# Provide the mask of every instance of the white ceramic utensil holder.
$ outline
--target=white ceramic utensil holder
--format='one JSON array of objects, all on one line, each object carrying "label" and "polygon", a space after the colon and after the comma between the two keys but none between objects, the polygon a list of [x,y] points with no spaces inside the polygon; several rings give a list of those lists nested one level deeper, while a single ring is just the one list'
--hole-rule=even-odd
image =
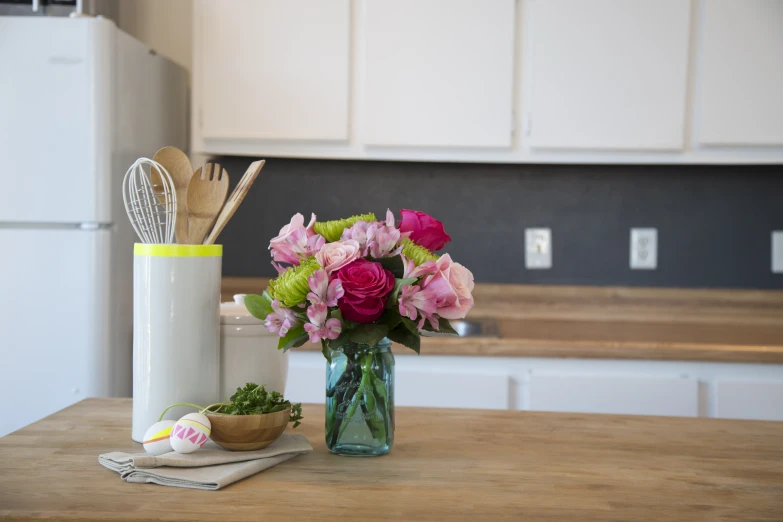
[{"label": "white ceramic utensil holder", "polygon": [[[133,406],[132,423],[132,440],[141,442],[145,431],[155,422],[166,407],[176,402],[187,402],[205,406],[219,401],[220,381],[220,298],[222,245],[136,244],[134,250]],[[168,411],[165,418],[178,419],[193,409],[177,407]]]}]

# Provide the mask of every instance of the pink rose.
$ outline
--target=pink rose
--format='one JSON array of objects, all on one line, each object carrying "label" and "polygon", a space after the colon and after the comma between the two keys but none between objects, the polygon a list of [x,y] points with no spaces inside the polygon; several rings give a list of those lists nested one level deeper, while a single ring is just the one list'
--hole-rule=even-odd
[{"label": "pink rose", "polygon": [[429,275],[424,278],[421,286],[422,290],[432,290],[435,294],[436,314],[446,319],[463,319],[474,305],[472,294],[474,286],[474,281],[472,273],[462,265],[451,260],[450,255],[444,254],[435,263],[437,270],[433,275]]},{"label": "pink rose", "polygon": [[338,305],[345,319],[361,323],[370,323],[380,318],[383,314],[386,303],[395,283],[394,274],[383,268],[380,263],[359,259],[338,270],[334,276],[341,281],[344,294],[342,298],[338,300]]},{"label": "pink rose", "polygon": [[354,240],[344,240],[325,244],[316,254],[316,259],[321,267],[329,274],[351,263],[360,256],[361,250],[359,243]]},{"label": "pink rose", "polygon": [[446,233],[442,222],[423,212],[403,209],[401,211],[402,220],[399,229],[402,234],[410,233],[409,237],[413,242],[434,252],[441,249],[451,240],[450,236]]}]

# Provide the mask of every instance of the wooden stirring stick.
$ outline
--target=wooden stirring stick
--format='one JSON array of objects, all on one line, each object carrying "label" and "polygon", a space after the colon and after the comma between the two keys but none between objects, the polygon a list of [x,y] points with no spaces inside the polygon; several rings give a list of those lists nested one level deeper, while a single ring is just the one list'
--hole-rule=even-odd
[{"label": "wooden stirring stick", "polygon": [[219,215],[211,232],[203,244],[207,245],[213,244],[228,222],[232,217],[239,206],[265,164],[265,160],[259,160],[250,165],[229,198]]}]

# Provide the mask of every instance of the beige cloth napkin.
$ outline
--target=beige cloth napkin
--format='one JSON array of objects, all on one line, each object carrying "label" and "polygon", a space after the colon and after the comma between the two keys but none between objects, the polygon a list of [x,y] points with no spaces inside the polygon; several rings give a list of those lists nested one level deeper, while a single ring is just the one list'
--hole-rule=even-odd
[{"label": "beige cloth napkin", "polygon": [[113,452],[99,455],[99,463],[110,470],[120,473],[122,479],[134,483],[151,483],[169,486],[208,490],[216,490],[276,465],[300,454],[312,451],[312,447],[303,435],[283,433],[280,438],[266,448],[254,451],[229,451],[222,449],[210,441],[202,448],[191,454],[182,454],[171,452],[156,457],[143,452],[131,454],[122,452]]}]

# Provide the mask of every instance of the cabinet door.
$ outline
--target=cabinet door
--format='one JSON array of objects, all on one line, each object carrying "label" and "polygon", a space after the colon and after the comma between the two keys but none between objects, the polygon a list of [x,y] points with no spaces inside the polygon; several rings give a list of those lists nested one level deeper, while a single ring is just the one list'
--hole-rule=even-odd
[{"label": "cabinet door", "polygon": [[490,409],[509,409],[510,401],[510,381],[508,375],[473,372],[442,372],[438,373],[429,371],[409,370],[397,368],[395,382],[395,405],[403,406]]},{"label": "cabinet door", "polygon": [[464,147],[509,147],[511,142],[514,28],[515,0],[487,0],[480,2],[472,0],[365,0],[364,117],[363,142],[370,145]]},{"label": "cabinet door", "polygon": [[322,364],[318,368],[311,365],[301,366],[296,357],[291,357],[285,395],[286,398],[293,402],[298,402],[322,404],[325,402],[325,385],[326,387],[325,369]]},{"label": "cabinet door", "polygon": [[282,0],[201,0],[197,5],[194,36],[195,60],[194,80],[199,91],[200,113],[196,114],[204,139],[223,138],[289,140],[348,140],[349,54],[350,18],[349,0],[301,0],[297,2]]},{"label": "cabinet door", "polygon": [[534,375],[530,377],[529,386],[530,409],[544,411],[677,416],[698,416],[699,404],[698,381],[693,379],[673,378],[658,378],[623,376]]},{"label": "cabinet door", "polygon": [[716,416],[720,418],[767,420],[783,421],[783,382],[724,381],[717,381],[716,386]]},{"label": "cabinet door", "polygon": [[783,145],[783,3],[778,0],[711,0],[703,6],[703,34],[699,59],[699,77],[697,93],[697,130],[699,143],[714,145]]},{"label": "cabinet door", "polygon": [[684,135],[689,39],[690,2],[685,0],[529,0],[527,4],[529,16],[527,27],[530,33],[529,100],[530,106],[527,112],[530,147],[555,149],[680,150],[684,147]]}]

